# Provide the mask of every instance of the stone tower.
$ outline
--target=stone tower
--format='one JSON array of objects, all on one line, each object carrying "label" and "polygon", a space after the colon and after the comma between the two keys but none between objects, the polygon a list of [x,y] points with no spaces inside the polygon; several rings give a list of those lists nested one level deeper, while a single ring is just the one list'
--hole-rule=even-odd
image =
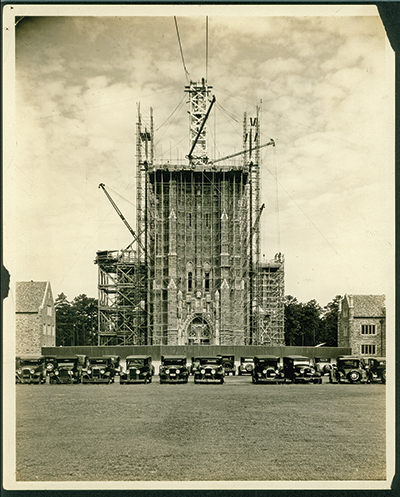
[{"label": "stone tower", "polygon": [[249,128],[245,117],[244,145],[248,150],[244,153],[212,161],[207,154],[207,119],[215,99],[210,96],[211,88],[204,79],[200,82],[190,82],[185,91],[189,93],[190,136],[189,153],[185,160],[174,163],[156,162],[152,159],[153,153],[152,118],[146,127],[139,112],[138,122],[138,173],[137,224],[138,232],[143,234],[143,244],[146,248],[148,267],[148,286],[149,344],[187,345],[194,344],[224,345],[229,344],[245,345],[251,342],[252,319],[251,292],[251,254],[257,255],[258,231],[251,229],[256,214],[259,187],[258,154],[254,151],[259,143],[258,118],[250,119]]}]

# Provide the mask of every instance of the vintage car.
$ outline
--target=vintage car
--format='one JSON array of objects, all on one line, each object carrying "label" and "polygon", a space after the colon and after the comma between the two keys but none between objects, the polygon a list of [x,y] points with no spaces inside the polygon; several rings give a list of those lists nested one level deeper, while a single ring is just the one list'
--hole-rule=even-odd
[{"label": "vintage car", "polygon": [[368,376],[368,372],[365,363],[363,359],[355,356],[339,356],[335,365],[330,373],[330,383],[363,383],[369,381]]},{"label": "vintage car", "polygon": [[254,368],[254,357],[241,357],[240,359],[240,363],[238,367],[238,375],[242,375],[247,374],[252,375],[252,372]]},{"label": "vintage car", "polygon": [[382,357],[371,358],[367,359],[367,370],[370,383],[371,382],[377,382],[386,383],[386,358]]},{"label": "vintage car", "polygon": [[304,356],[296,355],[291,356],[283,357],[283,368],[284,372],[285,380],[294,383],[322,383],[321,373],[317,372],[313,366],[310,358]]},{"label": "vintage car", "polygon": [[187,361],[186,356],[161,356],[161,364],[159,372],[159,378],[161,384],[166,383],[187,383],[189,375],[189,370],[186,364]]},{"label": "vintage car", "polygon": [[108,384],[113,382],[115,374],[114,367],[112,360],[108,357],[89,357],[89,364],[86,370],[82,372],[82,382],[86,384]]},{"label": "vintage car", "polygon": [[277,356],[268,355],[264,356],[258,356],[254,357],[254,368],[252,372],[252,380],[253,384],[264,383],[285,383],[285,378],[282,370],[280,367],[280,358]]},{"label": "vintage car", "polygon": [[218,383],[223,384],[225,375],[223,366],[222,365],[222,358],[219,356],[208,356],[206,357],[199,357],[199,363],[197,367],[194,372],[194,383]]},{"label": "vintage car", "polygon": [[332,369],[331,359],[326,357],[315,357],[314,360],[314,366],[316,370],[317,371],[321,373],[321,375],[329,374]]},{"label": "vintage car", "polygon": [[82,369],[79,364],[79,360],[76,355],[69,357],[55,357],[55,361],[50,363],[53,367],[52,371],[48,371],[49,379],[50,384],[74,384],[82,382]]},{"label": "vintage car", "polygon": [[234,377],[236,373],[235,360],[235,356],[233,355],[219,355],[222,359],[222,365],[224,369],[225,375],[230,375],[231,373]]},{"label": "vintage car", "polygon": [[195,371],[197,368],[200,362],[200,357],[192,357],[191,359],[190,374],[193,375],[194,375]]},{"label": "vintage car", "polygon": [[55,369],[57,360],[56,362],[57,357],[54,355],[50,355],[52,356],[44,356],[45,358],[45,367],[47,375],[48,375]]},{"label": "vintage car", "polygon": [[114,368],[115,376],[119,376],[122,369],[122,367],[120,364],[121,359],[120,356],[114,355],[105,355],[102,357],[109,358],[110,358],[113,364]]},{"label": "vintage car", "polygon": [[18,357],[16,361],[16,383],[21,383],[38,384],[45,383],[46,381],[45,359],[44,356],[38,355],[24,355]]},{"label": "vintage car", "polygon": [[131,355],[126,357],[126,369],[120,373],[120,384],[136,383],[140,382],[147,383],[151,383],[152,381],[153,371],[152,360],[151,356],[145,355]]}]

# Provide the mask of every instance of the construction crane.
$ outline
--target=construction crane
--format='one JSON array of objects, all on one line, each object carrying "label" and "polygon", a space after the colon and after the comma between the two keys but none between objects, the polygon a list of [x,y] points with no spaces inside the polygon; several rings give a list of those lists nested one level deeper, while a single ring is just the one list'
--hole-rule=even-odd
[{"label": "construction crane", "polygon": [[100,183],[99,186],[104,192],[107,197],[119,216],[122,220],[134,238],[132,243],[129,245],[131,245],[136,241],[140,247],[143,251],[145,250],[143,245],[139,237],[139,234],[136,234],[135,232],[129,224],[128,222],[106,189],[104,183]]},{"label": "construction crane", "polygon": [[252,151],[263,148],[264,147],[272,145],[274,148],[275,146],[275,141],[271,138],[269,142],[251,149],[247,149],[218,159],[211,161],[213,164],[218,162],[232,158],[246,153]]},{"label": "construction crane", "polygon": [[261,215],[263,210],[264,210],[265,206],[264,202],[260,208],[259,207],[259,211],[257,215],[257,216],[253,225],[253,230],[255,230],[260,220]]}]

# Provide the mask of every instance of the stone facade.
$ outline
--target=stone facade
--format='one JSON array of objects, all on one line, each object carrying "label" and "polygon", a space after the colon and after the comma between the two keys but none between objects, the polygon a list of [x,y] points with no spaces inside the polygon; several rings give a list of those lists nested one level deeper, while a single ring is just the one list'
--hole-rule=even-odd
[{"label": "stone facade", "polygon": [[350,347],[353,355],[369,357],[386,355],[386,320],[385,295],[345,295],[340,303],[338,319],[338,347]]},{"label": "stone facade", "polygon": [[56,340],[55,336],[56,330],[56,319],[54,303],[50,282],[16,282],[16,355],[33,354],[41,354],[42,347],[51,347],[55,346]]}]

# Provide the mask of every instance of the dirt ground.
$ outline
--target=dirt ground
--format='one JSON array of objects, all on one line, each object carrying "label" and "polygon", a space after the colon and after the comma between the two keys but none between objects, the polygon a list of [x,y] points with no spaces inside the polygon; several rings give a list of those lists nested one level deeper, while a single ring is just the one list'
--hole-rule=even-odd
[{"label": "dirt ground", "polygon": [[224,385],[194,385],[192,376],[187,385],[160,385],[156,375],[150,385],[121,385],[117,382],[109,385],[16,385],[16,481],[178,481],[259,480],[263,481],[286,480],[385,480],[385,386],[379,384],[367,385],[337,385],[326,383],[319,385],[253,385],[249,376],[227,377]]}]

